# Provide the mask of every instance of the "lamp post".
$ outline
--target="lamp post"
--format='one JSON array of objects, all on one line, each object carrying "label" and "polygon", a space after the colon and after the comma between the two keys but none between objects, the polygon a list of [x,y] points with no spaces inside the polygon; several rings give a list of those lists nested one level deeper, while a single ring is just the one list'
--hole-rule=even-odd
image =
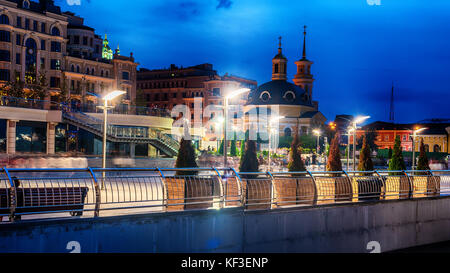
[{"label": "lamp post", "polygon": [[357,126],[360,122],[361,123],[370,118],[370,116],[362,116],[364,117],[359,117],[353,120],[353,171],[357,170],[356,169],[356,134]]},{"label": "lamp post", "polygon": [[414,172],[415,168],[415,139],[418,133],[419,133],[427,129],[428,128],[417,128],[413,131],[412,144],[412,169]]},{"label": "lamp post", "polygon": [[271,169],[271,137],[273,133],[274,135],[277,131],[276,129],[272,127],[272,124],[286,117],[282,116],[274,116],[276,117],[272,117],[269,121],[268,132],[269,130],[269,141],[268,158],[268,170],[270,173]]},{"label": "lamp post", "polygon": [[350,147],[351,149],[350,142],[350,137],[352,133],[355,130],[351,127],[349,127],[349,129],[347,133],[348,138],[347,139],[347,171],[349,171],[350,161]]},{"label": "lamp post", "polygon": [[314,131],[313,129],[313,133],[317,136],[317,155],[319,155],[320,145],[320,141],[321,131],[319,129],[315,129]]},{"label": "lamp post", "polygon": [[227,135],[228,109],[228,105],[229,99],[231,99],[235,97],[243,94],[250,91],[250,89],[246,88],[241,88],[243,89],[238,89],[225,96],[224,101],[224,150],[224,166],[226,169],[227,165]]},{"label": "lamp post", "polygon": [[[113,107],[112,106],[108,106],[108,101],[110,101],[121,95],[125,94],[126,92],[124,91],[116,90],[107,94],[102,98],[104,102],[104,106],[97,106],[98,108],[103,110],[104,115],[103,132],[103,149],[102,164],[102,168],[105,169],[106,167],[106,158],[107,138],[107,115],[108,109],[112,109]],[[103,171],[103,174],[102,189],[104,185],[104,180],[105,174]]]}]

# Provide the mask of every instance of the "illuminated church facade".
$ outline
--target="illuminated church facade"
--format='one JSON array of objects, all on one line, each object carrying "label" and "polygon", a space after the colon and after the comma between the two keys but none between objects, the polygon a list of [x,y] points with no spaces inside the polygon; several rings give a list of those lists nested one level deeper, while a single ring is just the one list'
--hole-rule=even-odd
[{"label": "illuminated church facade", "polygon": [[[311,134],[314,129],[321,128],[326,121],[325,116],[319,111],[318,102],[313,100],[313,88],[314,78],[311,72],[311,66],[314,63],[306,58],[306,25],[305,27],[303,45],[303,53],[301,59],[295,62],[297,68],[297,72],[292,82],[287,81],[287,65],[288,59],[282,54],[281,37],[279,44],[278,53],[272,60],[272,80],[261,85],[250,92],[247,103],[244,108],[244,112],[248,113],[252,111],[262,112],[266,111],[268,116],[268,120],[275,116],[284,117],[278,121],[279,128],[276,133],[282,136],[292,136],[298,127],[300,135],[307,134]],[[252,126],[246,117],[247,128],[250,129]],[[259,108],[265,108],[268,110],[263,110]]]}]

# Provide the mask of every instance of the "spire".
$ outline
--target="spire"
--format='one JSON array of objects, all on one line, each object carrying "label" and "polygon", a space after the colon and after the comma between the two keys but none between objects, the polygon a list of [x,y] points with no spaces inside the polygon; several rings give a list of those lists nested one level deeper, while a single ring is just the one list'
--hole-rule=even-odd
[{"label": "spire", "polygon": [[277,39],[279,39],[279,44],[278,53],[281,54],[282,52],[282,41],[281,43],[282,39],[282,36],[281,36]]},{"label": "spire", "polygon": [[304,34],[303,49],[303,59],[306,59],[306,30],[307,26],[305,24],[304,29],[304,33],[302,34]]}]

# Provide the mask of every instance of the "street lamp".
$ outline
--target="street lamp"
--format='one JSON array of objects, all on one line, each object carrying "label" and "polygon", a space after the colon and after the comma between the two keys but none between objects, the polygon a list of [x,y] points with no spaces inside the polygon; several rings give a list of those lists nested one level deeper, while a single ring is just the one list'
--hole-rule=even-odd
[{"label": "street lamp", "polygon": [[269,130],[269,141],[268,158],[268,170],[270,173],[271,169],[271,137],[273,133],[274,135],[277,131],[276,129],[272,127],[272,124],[286,117],[282,116],[274,116],[276,117],[272,117],[269,121],[268,132]]},{"label": "street lamp", "polygon": [[356,169],[356,134],[357,126],[360,122],[361,123],[370,118],[370,116],[361,116],[363,117],[358,117],[353,120],[353,157],[353,171],[357,170]]},{"label": "street lamp", "polygon": [[347,133],[347,162],[347,171],[349,171],[349,166],[350,162],[349,164],[350,156],[350,136],[354,130],[352,127],[347,128],[349,129]]},{"label": "street lamp", "polygon": [[429,128],[417,128],[413,131],[412,148],[412,152],[413,150],[412,157],[412,170],[415,170],[415,139],[418,133],[419,133]]},{"label": "street lamp", "polygon": [[320,144],[320,140],[321,132],[319,129],[315,129],[314,131],[313,129],[313,133],[317,136],[317,155],[319,155]]},{"label": "street lamp", "polygon": [[107,136],[107,115],[108,109],[112,109],[113,107],[112,106],[108,106],[108,101],[110,101],[116,98],[121,95],[126,94],[126,92],[124,91],[116,90],[107,94],[102,98],[104,101],[104,105],[102,106],[98,106],[98,108],[103,110],[104,115],[103,134],[103,151],[102,164],[102,168],[105,169],[106,167],[106,156]]},{"label": "street lamp", "polygon": [[241,88],[243,89],[238,89],[232,92],[226,96],[224,98],[224,150],[224,166],[226,169],[227,165],[227,131],[228,107],[228,103],[229,99],[231,99],[235,97],[243,94],[250,91],[250,89],[246,88]]}]

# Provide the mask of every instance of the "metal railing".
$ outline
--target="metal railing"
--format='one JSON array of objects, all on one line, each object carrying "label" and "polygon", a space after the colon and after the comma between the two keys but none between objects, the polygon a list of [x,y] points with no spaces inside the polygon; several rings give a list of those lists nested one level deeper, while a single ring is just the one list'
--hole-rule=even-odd
[{"label": "metal railing", "polygon": [[14,221],[30,219],[41,219],[65,216],[78,216],[93,217],[143,213],[191,210],[218,209],[233,207],[241,207],[248,210],[265,209],[275,209],[285,207],[317,206],[352,203],[436,197],[450,195],[450,171],[394,171],[342,172],[240,173],[231,168],[198,168],[192,169],[130,168],[100,169],[96,168],[80,169],[12,169],[2,168],[0,179],[0,217]]}]

